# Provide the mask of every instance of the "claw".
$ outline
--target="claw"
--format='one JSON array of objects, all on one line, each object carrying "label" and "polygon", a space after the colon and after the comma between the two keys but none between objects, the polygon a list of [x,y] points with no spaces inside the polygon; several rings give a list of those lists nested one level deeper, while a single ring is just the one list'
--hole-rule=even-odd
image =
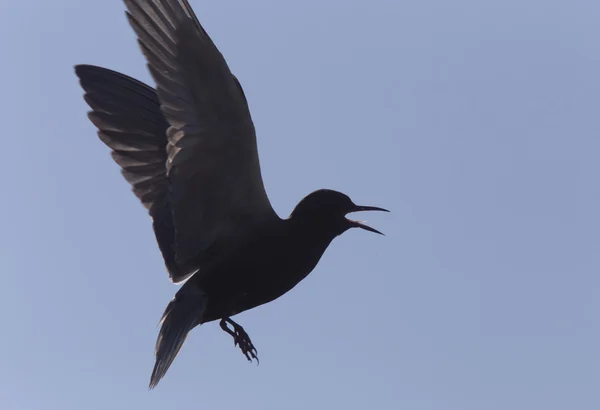
[{"label": "claw", "polygon": [[[234,346],[238,346],[248,361],[252,362],[252,359],[256,359],[258,366],[259,360],[257,354],[257,350],[254,346],[249,336],[242,327],[230,319],[226,318],[221,320],[220,325],[222,329],[233,337],[234,341]],[[233,331],[226,325],[229,323],[233,326]]]}]

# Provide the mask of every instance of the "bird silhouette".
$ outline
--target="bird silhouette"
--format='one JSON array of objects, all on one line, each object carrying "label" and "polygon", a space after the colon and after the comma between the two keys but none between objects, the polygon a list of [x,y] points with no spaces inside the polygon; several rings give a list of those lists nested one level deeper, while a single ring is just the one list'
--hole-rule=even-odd
[{"label": "bird silhouette", "polygon": [[112,156],[136,195],[150,214],[156,238],[171,280],[176,283],[185,282],[168,305],[161,319],[161,326],[155,349],[156,361],[151,375],[150,388],[154,388],[168,370],[189,332],[198,325],[217,320],[224,331],[230,334],[248,360],[257,359],[257,351],[245,330],[230,317],[274,300],[289,291],[312,271],[333,239],[351,228],[360,228],[376,233],[380,232],[360,222],[346,219],[348,213],[360,211],[387,211],[383,208],[355,205],[346,194],[331,190],[317,190],[301,200],[287,219],[278,218],[269,201],[262,180],[255,133],[246,98],[239,82],[229,69],[223,57],[199,22],[187,0],[125,0],[127,18],[135,32],[157,90],[123,74],[93,65],[76,65],[75,71],[85,92],[84,99],[91,108],[88,117],[97,128],[99,139],[112,149]]}]

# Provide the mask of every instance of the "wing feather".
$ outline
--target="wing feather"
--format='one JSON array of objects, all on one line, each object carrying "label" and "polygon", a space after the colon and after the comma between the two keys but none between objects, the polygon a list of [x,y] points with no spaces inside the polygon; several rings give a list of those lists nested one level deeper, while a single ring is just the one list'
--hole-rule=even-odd
[{"label": "wing feather", "polygon": [[[237,80],[230,71],[223,57],[197,19],[187,0],[125,0],[128,18],[135,32],[156,84],[162,112],[169,123],[167,134],[167,169],[169,196],[175,231],[175,251],[177,263],[190,269],[197,269],[210,248],[224,249],[249,232],[257,225],[276,216],[267,197],[261,175],[255,133],[245,96]],[[136,159],[127,157],[123,161]]]},{"label": "wing feather", "polygon": [[170,205],[166,165],[167,159],[167,140],[166,131],[169,126],[160,110],[160,103],[154,89],[130,77],[105,68],[87,65],[79,65],[74,68],[85,93],[84,98],[92,110],[88,115],[93,124],[97,127],[99,139],[112,149],[112,157],[119,166],[124,177],[131,185],[134,193],[148,210],[153,220],[153,228],[170,277],[175,283],[183,280],[190,275],[181,271],[175,261],[173,246],[175,236]]}]

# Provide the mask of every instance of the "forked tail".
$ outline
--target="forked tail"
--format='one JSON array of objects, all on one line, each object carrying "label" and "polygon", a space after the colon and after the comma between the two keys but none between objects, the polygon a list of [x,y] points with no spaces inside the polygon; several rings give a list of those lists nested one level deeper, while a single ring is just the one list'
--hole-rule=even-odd
[{"label": "forked tail", "polygon": [[156,361],[152,373],[149,388],[154,388],[166,373],[183,344],[188,334],[194,327],[202,322],[202,315],[206,308],[208,301],[207,295],[191,283],[188,282],[180,289],[168,305],[160,320],[161,328],[157,340],[155,350]]}]

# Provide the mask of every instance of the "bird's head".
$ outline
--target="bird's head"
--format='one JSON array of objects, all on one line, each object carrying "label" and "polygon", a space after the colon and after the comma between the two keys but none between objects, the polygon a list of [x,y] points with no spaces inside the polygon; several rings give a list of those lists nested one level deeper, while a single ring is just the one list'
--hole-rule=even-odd
[{"label": "bird's head", "polygon": [[390,212],[382,208],[371,206],[361,206],[354,204],[352,200],[346,195],[340,192],[332,190],[322,189],[311,193],[301,200],[295,208],[291,215],[291,219],[303,223],[313,225],[331,232],[336,235],[339,235],[351,228],[360,228],[374,233],[383,234],[377,230],[366,225],[362,222],[346,218],[346,214],[362,211],[379,211]]}]

